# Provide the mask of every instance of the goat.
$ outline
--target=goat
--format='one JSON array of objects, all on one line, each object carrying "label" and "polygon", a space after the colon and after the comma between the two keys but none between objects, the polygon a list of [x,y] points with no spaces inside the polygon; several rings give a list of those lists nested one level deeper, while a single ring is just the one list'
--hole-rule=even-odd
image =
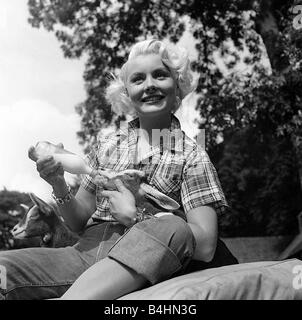
[{"label": "goat", "polygon": [[122,181],[126,188],[130,190],[135,197],[136,203],[137,208],[144,210],[150,215],[154,215],[159,216],[163,214],[172,213],[180,216],[184,219],[184,214],[182,210],[179,209],[180,205],[174,200],[158,190],[148,184],[144,171],[137,170],[133,169],[127,169],[119,172],[115,172],[110,170],[99,171],[99,174],[95,177],[94,182],[101,187],[106,190],[117,190],[115,185],[114,180],[119,179]]},{"label": "goat", "polygon": [[[42,200],[32,193],[29,194],[34,204],[29,210],[23,205],[24,209],[28,210],[21,221],[13,228],[12,233],[16,239],[21,239],[41,236],[41,246],[54,247],[62,247],[74,244],[79,238],[78,235],[69,230],[57,213],[56,209]],[[165,214],[171,214],[171,212],[177,215],[181,215],[182,211],[178,210],[179,205],[176,201],[162,193],[147,183],[144,171],[128,169],[120,172],[115,172],[111,170],[100,170],[98,175],[95,177],[94,182],[106,190],[117,190],[114,180],[119,178],[123,183],[132,193],[135,197],[136,201],[136,206],[150,215],[154,215],[159,216]]]},{"label": "goat", "polygon": [[16,224],[11,231],[15,239],[24,239],[36,237],[41,237],[40,247],[63,247],[75,244],[79,238],[79,236],[71,231],[65,224],[62,219],[58,214],[56,208],[48,204],[32,193],[29,194],[34,206],[29,209],[27,206],[21,205],[27,211],[19,223]]},{"label": "goat", "polygon": [[[145,173],[139,170],[131,169],[124,170],[120,172],[116,172],[111,170],[96,170],[90,167],[78,156],[64,149],[62,144],[55,145],[46,141],[39,141],[35,147],[31,147],[29,151],[29,156],[34,162],[41,156],[50,155],[55,156],[57,160],[61,161],[64,169],[71,173],[82,173],[91,175],[95,180],[96,183],[104,187],[104,189],[111,190],[116,190],[114,179],[120,178],[125,185],[134,195],[136,199],[136,203],[137,207],[149,211],[149,214],[155,214],[159,209],[163,209],[171,211],[175,211],[179,208],[179,204],[172,199],[146,183]],[[145,201],[147,197],[149,201]]]}]

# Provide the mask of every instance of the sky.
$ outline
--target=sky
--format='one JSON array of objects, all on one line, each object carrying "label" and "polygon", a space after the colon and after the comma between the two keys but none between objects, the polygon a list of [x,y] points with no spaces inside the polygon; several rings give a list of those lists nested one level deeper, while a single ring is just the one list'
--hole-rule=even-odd
[{"label": "sky", "polygon": [[[70,60],[64,58],[58,42],[53,34],[41,29],[34,29],[28,23],[27,0],[1,0],[0,15],[0,148],[1,152],[0,163],[0,190],[5,186],[9,190],[16,190],[26,192],[33,192],[45,199],[50,199],[51,187],[43,180],[39,176],[34,163],[27,157],[27,151],[30,146],[41,140],[47,140],[53,142],[63,142],[66,148],[81,155],[81,148],[76,137],[76,133],[80,128],[80,119],[74,110],[74,106],[85,99],[84,83],[82,77],[84,69],[84,60]],[[73,177],[67,176],[70,181]]]},{"label": "sky", "polygon": [[[9,190],[16,190],[24,192],[33,192],[44,200],[50,200],[51,188],[45,181],[40,178],[33,161],[28,158],[27,151],[29,147],[39,141],[45,140],[55,143],[62,142],[67,149],[82,156],[82,150],[75,133],[80,130],[80,119],[74,109],[75,105],[85,100],[84,82],[82,77],[85,63],[84,58],[77,60],[72,60],[64,58],[60,45],[53,33],[49,33],[43,29],[32,28],[27,21],[28,17],[27,0],[1,0],[0,15],[0,150],[0,191],[4,186]],[[193,122],[197,115],[194,109],[196,97],[193,96],[184,101],[184,107],[177,113],[183,129],[191,138],[197,133],[197,129]],[[187,36],[181,44],[187,46],[192,40]],[[67,175],[67,181],[72,180],[73,176]]]}]

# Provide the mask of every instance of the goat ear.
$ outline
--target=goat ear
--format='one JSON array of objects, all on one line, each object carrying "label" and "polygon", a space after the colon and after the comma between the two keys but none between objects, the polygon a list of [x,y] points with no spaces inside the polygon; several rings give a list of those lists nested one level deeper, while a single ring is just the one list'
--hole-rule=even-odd
[{"label": "goat ear", "polygon": [[36,161],[38,160],[38,158],[35,147],[34,146],[30,146],[30,148],[28,150],[28,156],[31,160]]},{"label": "goat ear", "polygon": [[148,198],[152,200],[158,204],[161,207],[167,210],[177,210],[180,206],[177,202],[156,189],[145,183],[142,183],[140,186],[141,190],[146,198]]},{"label": "goat ear", "polygon": [[48,204],[34,194],[33,193],[29,193],[29,195],[34,204],[40,209],[41,213],[47,215],[45,216],[49,216],[53,211],[53,208]]}]

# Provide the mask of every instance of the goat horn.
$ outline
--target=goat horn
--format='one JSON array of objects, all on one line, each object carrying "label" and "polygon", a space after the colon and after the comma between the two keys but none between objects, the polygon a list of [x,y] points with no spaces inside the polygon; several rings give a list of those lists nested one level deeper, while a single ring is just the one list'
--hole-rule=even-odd
[{"label": "goat horn", "polygon": [[20,207],[21,207],[26,211],[30,210],[29,209],[29,206],[26,205],[22,203],[21,202]]}]

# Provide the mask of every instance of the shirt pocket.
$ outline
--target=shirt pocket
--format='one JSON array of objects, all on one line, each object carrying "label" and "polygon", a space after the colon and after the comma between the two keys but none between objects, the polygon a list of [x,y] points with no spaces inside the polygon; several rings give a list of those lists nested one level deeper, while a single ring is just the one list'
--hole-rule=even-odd
[{"label": "shirt pocket", "polygon": [[170,193],[174,193],[180,190],[182,179],[183,166],[183,162],[179,160],[172,156],[167,156],[162,159],[153,177],[150,182],[156,186],[159,190],[167,195]]}]

